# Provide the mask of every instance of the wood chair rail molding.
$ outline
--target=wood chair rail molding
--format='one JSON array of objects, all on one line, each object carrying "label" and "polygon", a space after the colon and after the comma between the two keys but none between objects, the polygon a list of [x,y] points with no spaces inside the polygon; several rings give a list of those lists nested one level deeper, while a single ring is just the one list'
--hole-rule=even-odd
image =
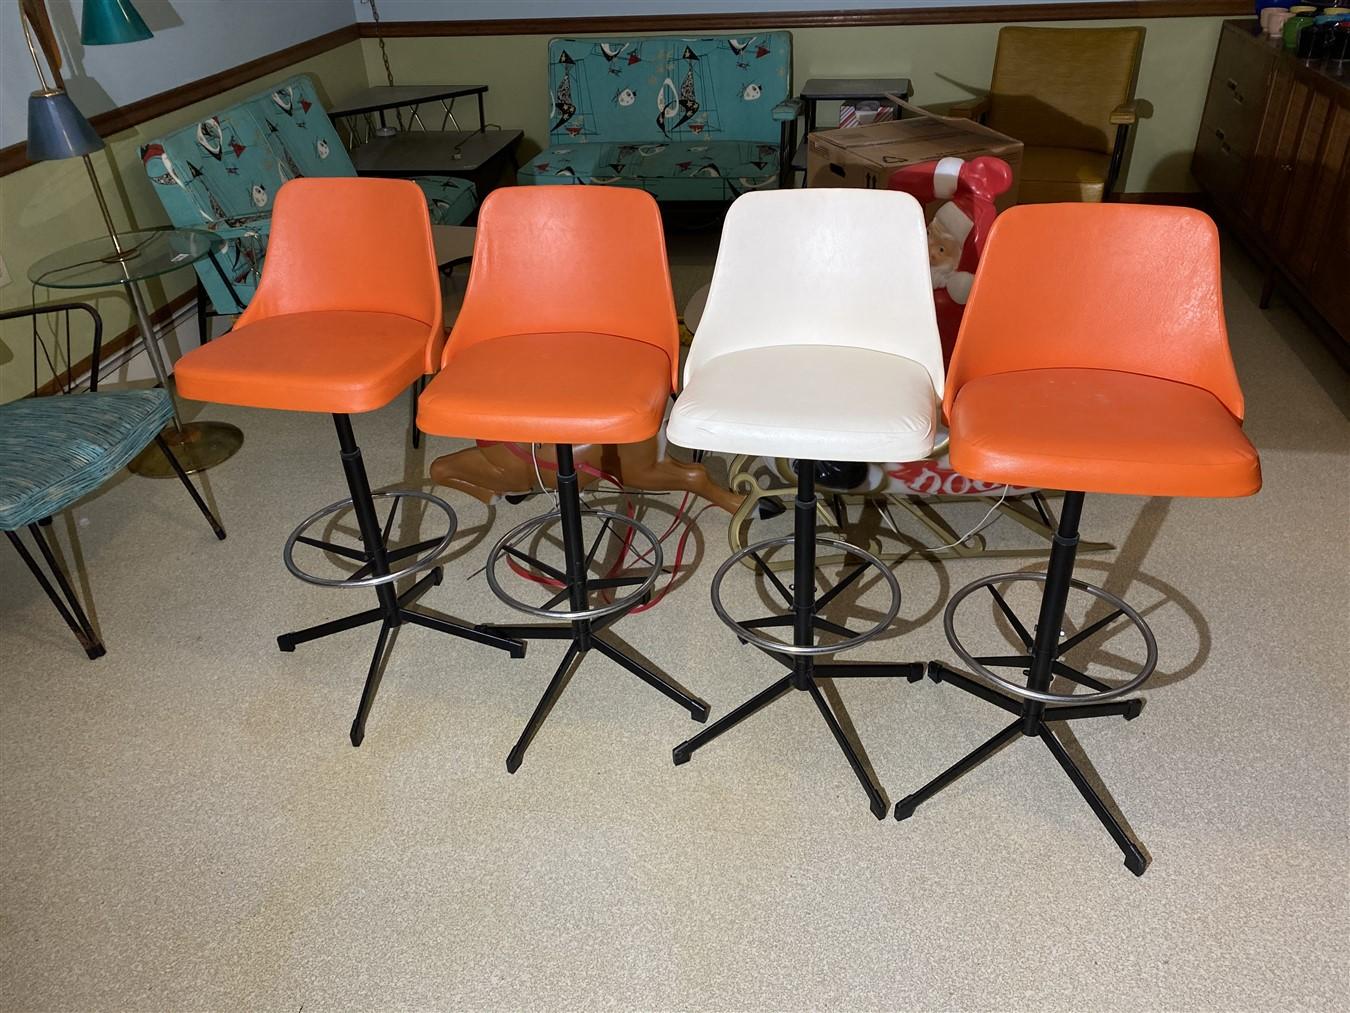
[{"label": "wood chair rail molding", "polygon": [[938,6],[921,8],[863,9],[733,12],[713,14],[673,14],[590,17],[432,21],[364,22],[358,25],[362,37],[441,37],[491,35],[628,34],[640,32],[735,31],[752,29],[829,28],[889,26],[1186,17],[1227,17],[1252,16],[1252,4],[1230,0],[1108,0],[1099,3],[1083,2]]},{"label": "wood chair rail molding", "polygon": [[[1048,3],[853,10],[643,15],[583,18],[491,19],[464,21],[412,21],[353,24],[237,66],[92,117],[92,125],[105,138],[359,38],[436,37],[594,33],[630,34],[635,32],[728,31],[765,28],[852,27],[1186,17],[1234,17],[1251,15],[1251,3],[1232,0],[1109,0],[1097,3]],[[28,166],[25,141],[0,149],[0,177]]]}]

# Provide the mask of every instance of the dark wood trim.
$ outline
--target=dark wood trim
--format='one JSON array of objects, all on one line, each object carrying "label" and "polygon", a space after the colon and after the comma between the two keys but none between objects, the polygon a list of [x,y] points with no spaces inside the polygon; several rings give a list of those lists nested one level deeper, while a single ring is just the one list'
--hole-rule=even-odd
[{"label": "dark wood trim", "polygon": [[[93,116],[90,121],[98,133],[104,138],[203,100],[262,76],[320,54],[357,39],[360,33],[357,25],[353,24],[172,89]],[[0,177],[33,164],[26,159],[26,141],[0,149]]]},{"label": "dark wood trim", "polygon": [[444,37],[497,35],[548,35],[594,33],[623,35],[640,32],[729,31],[776,28],[844,28],[886,26],[1187,17],[1222,17],[1251,16],[1252,3],[1233,0],[1117,0],[1099,3],[1069,3],[1007,4],[881,9],[644,15],[443,21],[360,22],[361,37]]},{"label": "dark wood trim", "polygon": [[[150,313],[152,326],[159,328],[172,319],[181,309],[195,302],[197,291],[194,286],[162,306],[155,309]],[[140,335],[138,325],[133,325],[110,340],[106,340],[102,343],[101,356],[104,360],[125,348]],[[59,393],[60,389],[55,378],[40,386],[32,396],[44,396]],[[82,376],[92,366],[92,354],[76,362],[71,371],[77,377]]]}]

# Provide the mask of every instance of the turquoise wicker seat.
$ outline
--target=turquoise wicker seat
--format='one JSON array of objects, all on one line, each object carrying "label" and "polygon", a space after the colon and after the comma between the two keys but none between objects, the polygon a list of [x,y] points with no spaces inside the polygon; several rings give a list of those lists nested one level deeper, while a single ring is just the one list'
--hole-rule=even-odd
[{"label": "turquoise wicker seat", "polygon": [[[103,484],[154,440],[220,540],[226,534],[182,469],[160,432],[174,418],[168,393],[161,389],[103,392],[97,391],[102,328],[100,315],[88,304],[72,303],[0,313],[0,320],[64,313],[66,322],[66,362],[70,362],[70,310],[86,312],[94,324],[89,393],[30,398],[0,405],[0,527],[92,660],[106,653],[101,640],[75,596],[43,531],[51,518]],[[51,581],[18,535],[27,527],[50,573]],[[54,377],[60,390],[69,390],[71,378]]]},{"label": "turquoise wicker seat", "polygon": [[128,463],[173,419],[167,391],[153,389],[35,398],[0,405],[0,531],[15,531],[60,511],[98,487]]}]

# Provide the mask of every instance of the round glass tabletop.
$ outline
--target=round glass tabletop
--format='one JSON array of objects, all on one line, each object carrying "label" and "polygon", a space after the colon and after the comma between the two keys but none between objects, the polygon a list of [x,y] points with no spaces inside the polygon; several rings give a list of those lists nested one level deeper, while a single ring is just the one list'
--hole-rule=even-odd
[{"label": "round glass tabletop", "polygon": [[68,247],[39,260],[29,268],[28,277],[33,283],[52,288],[94,288],[143,280],[188,266],[205,257],[224,251],[226,240],[208,232],[194,229],[157,229],[118,233],[118,241],[124,251],[120,256],[108,236]]}]

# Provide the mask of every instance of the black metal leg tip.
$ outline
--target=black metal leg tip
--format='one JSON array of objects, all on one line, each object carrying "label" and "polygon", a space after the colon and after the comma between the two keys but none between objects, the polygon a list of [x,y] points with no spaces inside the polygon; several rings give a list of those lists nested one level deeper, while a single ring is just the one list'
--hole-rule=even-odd
[{"label": "black metal leg tip", "polygon": [[444,579],[443,567],[438,566],[433,569],[433,586],[440,586]]},{"label": "black metal leg tip", "polygon": [[1142,877],[1147,868],[1147,861],[1143,855],[1137,851],[1125,855],[1124,864],[1136,877]]},{"label": "black metal leg tip", "polygon": [[95,660],[103,656],[107,653],[106,648],[102,643],[98,643],[84,647],[86,654],[89,660]]},{"label": "black metal leg tip", "polygon": [[214,532],[217,539],[222,541],[226,539],[227,535],[223,529],[217,528]]},{"label": "black metal leg tip", "polygon": [[1144,699],[1129,700],[1129,708],[1124,712],[1123,716],[1126,721],[1131,721],[1138,717],[1142,711],[1144,704]]},{"label": "black metal leg tip", "polygon": [[506,767],[508,773],[513,774],[517,772],[521,765],[524,757],[518,756],[514,751],[507,756]]},{"label": "black metal leg tip", "polygon": [[508,656],[513,659],[520,659],[525,657],[526,653],[526,643],[520,642],[517,646],[509,647]]},{"label": "black metal leg tip", "polygon": [[918,804],[912,797],[906,797],[898,802],[895,807],[894,813],[896,821],[903,821],[912,816]]},{"label": "black metal leg tip", "polygon": [[672,755],[674,765],[682,765],[690,760],[692,754],[686,743],[682,743],[673,748]]},{"label": "black metal leg tip", "polygon": [[871,812],[878,821],[883,820],[887,814],[888,808],[886,804],[880,799],[875,799],[870,804]]},{"label": "black metal leg tip", "polygon": [[288,637],[283,635],[277,637],[277,645],[279,650],[283,652],[291,653],[295,651],[295,643]]},{"label": "black metal leg tip", "polygon": [[365,732],[364,727],[360,726],[357,722],[354,722],[351,728],[349,737],[353,747],[360,747],[364,739]]},{"label": "black metal leg tip", "polygon": [[909,683],[913,684],[921,681],[927,673],[927,665],[920,663],[916,663],[911,666],[906,677]]},{"label": "black metal leg tip", "polygon": [[706,703],[698,703],[696,706],[690,709],[691,718],[698,723],[705,723],[709,717],[710,709]]},{"label": "black metal leg tip", "polygon": [[929,679],[935,683],[940,683],[942,680],[942,666],[937,661],[930,661],[927,666],[926,673]]}]

